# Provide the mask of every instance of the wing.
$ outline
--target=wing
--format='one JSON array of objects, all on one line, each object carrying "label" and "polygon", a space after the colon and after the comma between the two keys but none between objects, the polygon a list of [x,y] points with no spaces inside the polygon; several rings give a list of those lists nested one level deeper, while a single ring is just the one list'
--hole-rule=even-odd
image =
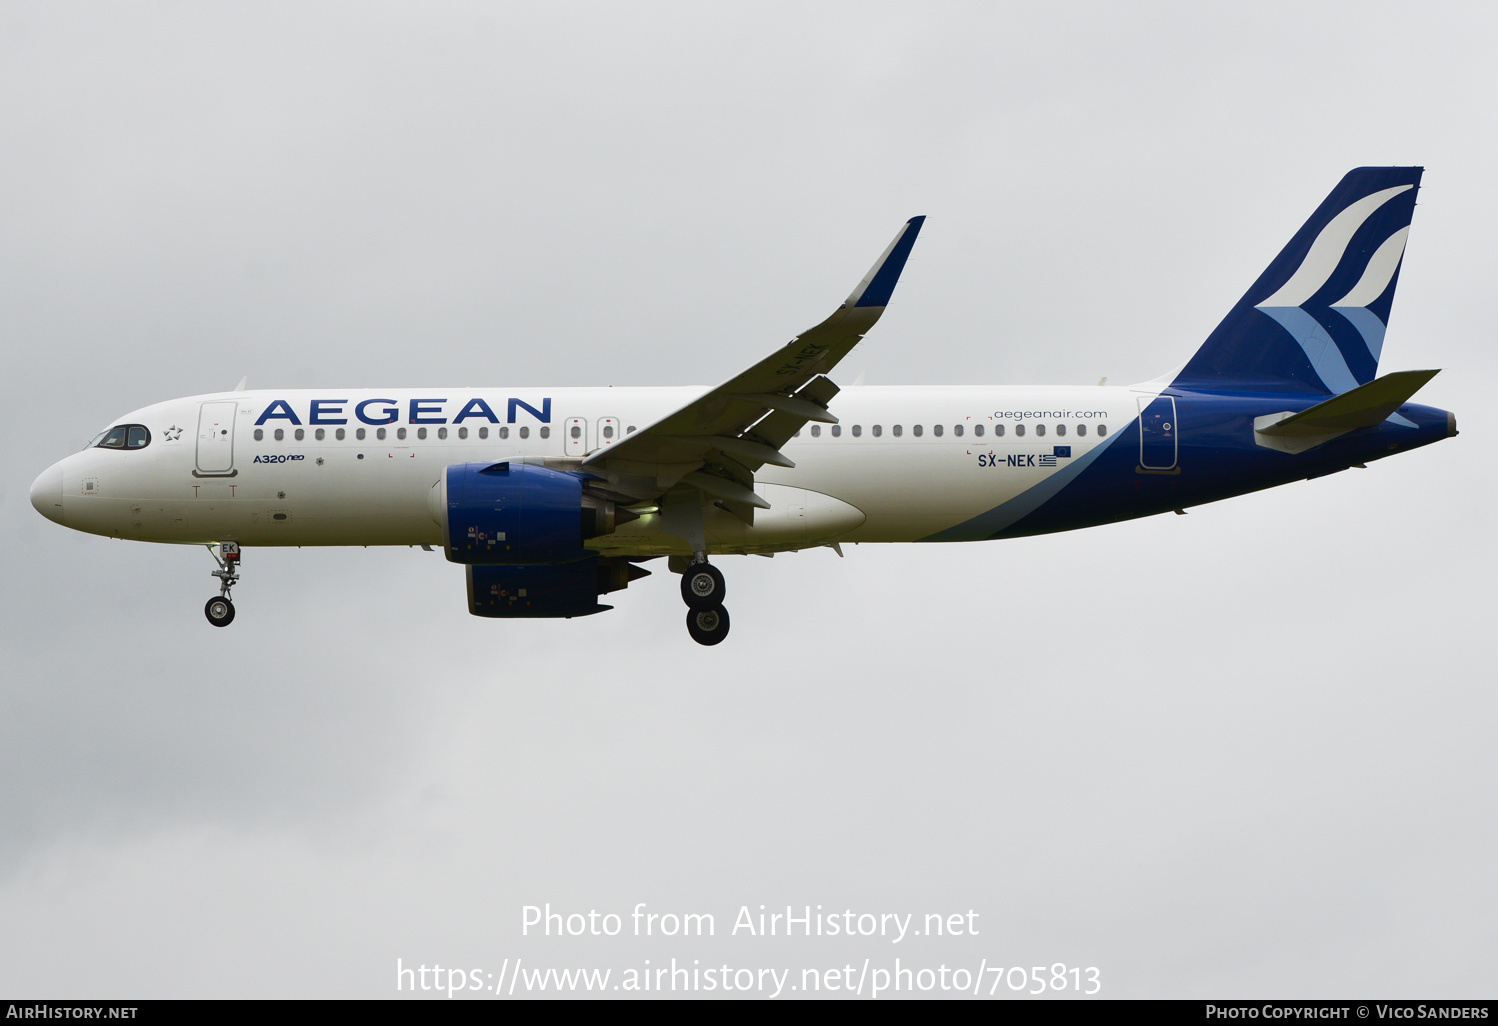
[{"label": "wing", "polygon": [[656,500],[673,490],[693,489],[752,523],[752,509],[770,507],[753,489],[753,475],[762,465],[795,466],[778,450],[808,422],[837,423],[826,407],[839,389],[826,375],[876,323],[886,307],[925,218],[913,217],[835,313],[752,367],[653,424],[586,458],[582,467],[608,480],[609,491],[636,501]]}]

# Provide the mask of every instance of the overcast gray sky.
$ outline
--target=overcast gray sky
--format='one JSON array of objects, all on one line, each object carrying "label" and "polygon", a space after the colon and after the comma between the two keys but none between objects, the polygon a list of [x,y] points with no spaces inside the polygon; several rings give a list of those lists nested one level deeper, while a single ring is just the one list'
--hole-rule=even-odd
[{"label": "overcast gray sky", "polygon": [[[8,429],[0,469],[0,993],[9,996],[394,996],[396,961],[497,972],[503,960],[620,969],[675,959],[795,969],[853,964],[1098,966],[1105,996],[1493,996],[1498,982],[1492,439],[1479,399],[1493,378],[1495,18],[1488,4],[547,4],[3,3],[0,9],[0,379]],[[231,630],[205,623],[211,561],[202,550],[106,541],[48,524],[26,501],[31,478],[125,411],[178,395],[251,386],[716,384],[835,308],[906,217],[930,216],[887,316],[836,375],[845,383],[1068,384],[1149,379],[1182,363],[1349,167],[1386,162],[1427,166],[1382,369],[1446,368],[1418,398],[1457,412],[1462,437],[1355,471],[1153,519],[1052,537],[970,545],[855,548],[721,562],[732,588],[733,637],[713,650],[688,641],[673,577],[660,571],[589,620],[504,623],[467,615],[461,569],[420,550],[249,550]],[[887,941],[726,937],[741,904],[881,913],[978,912],[979,937]],[[546,902],[561,910],[714,912],[719,936],[696,941],[521,937],[521,906]]]}]

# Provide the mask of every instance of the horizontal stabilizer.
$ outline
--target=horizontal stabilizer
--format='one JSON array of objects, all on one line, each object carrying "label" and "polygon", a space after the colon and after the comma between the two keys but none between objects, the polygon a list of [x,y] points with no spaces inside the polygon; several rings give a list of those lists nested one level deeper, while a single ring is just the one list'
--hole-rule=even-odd
[{"label": "horizontal stabilizer", "polygon": [[1299,452],[1356,429],[1375,426],[1386,420],[1437,374],[1440,370],[1419,370],[1392,373],[1350,390],[1299,412],[1285,412],[1256,418],[1254,423],[1256,439],[1262,445],[1294,453]]}]

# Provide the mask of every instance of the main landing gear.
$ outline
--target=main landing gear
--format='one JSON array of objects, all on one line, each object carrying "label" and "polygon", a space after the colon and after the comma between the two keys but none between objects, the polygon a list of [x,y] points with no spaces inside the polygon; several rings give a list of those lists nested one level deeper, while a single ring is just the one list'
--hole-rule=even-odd
[{"label": "main landing gear", "polygon": [[731,620],[722,603],[725,592],[724,577],[718,569],[699,556],[683,573],[681,585],[682,598],[688,606],[687,629],[693,641],[706,646],[716,645],[728,635]]},{"label": "main landing gear", "polygon": [[235,609],[230,597],[230,590],[239,579],[237,570],[240,563],[240,550],[237,542],[225,541],[207,547],[220,567],[210,575],[221,579],[221,594],[209,599],[204,608],[205,616],[211,624],[217,627],[227,627],[234,619]]}]

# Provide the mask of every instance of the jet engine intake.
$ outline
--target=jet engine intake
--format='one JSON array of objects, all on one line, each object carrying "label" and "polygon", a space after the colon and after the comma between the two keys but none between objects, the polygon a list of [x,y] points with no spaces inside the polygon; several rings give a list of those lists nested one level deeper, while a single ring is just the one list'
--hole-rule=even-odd
[{"label": "jet engine intake", "polygon": [[584,540],[614,531],[616,525],[634,517],[611,500],[588,493],[585,486],[587,475],[518,462],[457,464],[447,467],[433,492],[434,512],[442,526],[444,550],[449,561],[472,565],[534,565],[563,564],[586,559],[593,554],[583,547]]}]

